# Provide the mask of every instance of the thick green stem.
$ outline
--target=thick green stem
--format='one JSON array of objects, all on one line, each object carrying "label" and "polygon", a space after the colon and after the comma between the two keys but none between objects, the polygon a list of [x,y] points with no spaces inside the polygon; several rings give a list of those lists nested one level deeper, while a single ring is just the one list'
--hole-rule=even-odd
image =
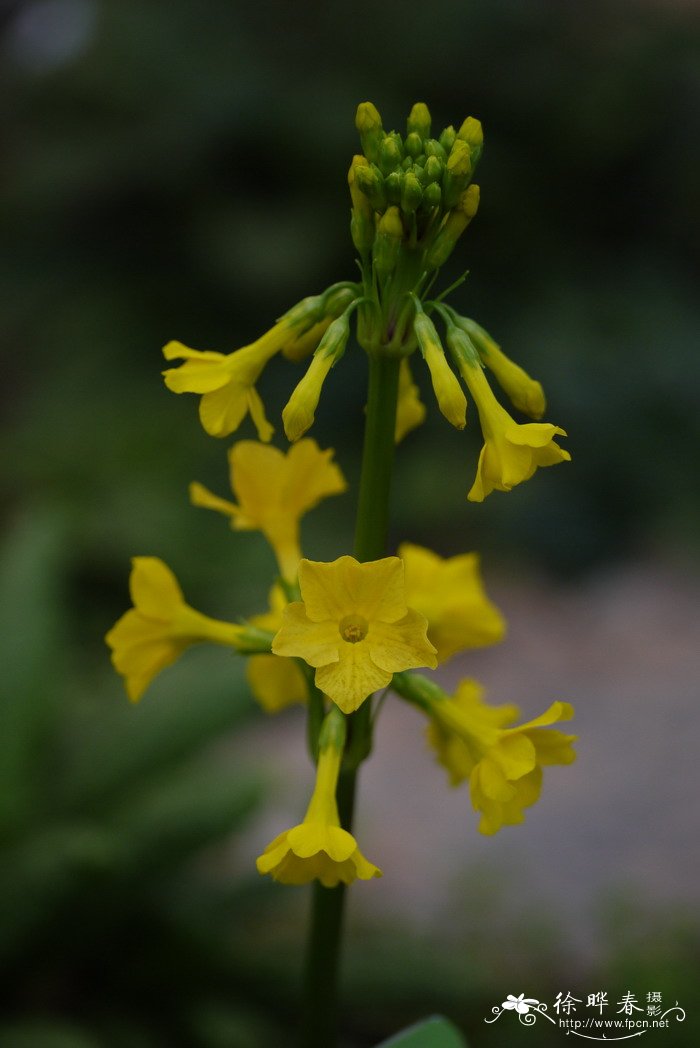
[{"label": "thick green stem", "polygon": [[[378,559],[386,554],[389,518],[389,506],[400,358],[370,354],[369,390],[355,536],[355,557],[362,562]],[[337,987],[344,907],[345,885],[325,889],[316,881],[313,886],[311,924],[307,957],[301,1042],[302,1048],[333,1048],[336,1042]],[[337,801],[341,825],[350,832],[352,825],[358,766],[371,749],[371,704],[368,699],[348,720],[348,739],[345,765],[340,773],[337,790]]]}]

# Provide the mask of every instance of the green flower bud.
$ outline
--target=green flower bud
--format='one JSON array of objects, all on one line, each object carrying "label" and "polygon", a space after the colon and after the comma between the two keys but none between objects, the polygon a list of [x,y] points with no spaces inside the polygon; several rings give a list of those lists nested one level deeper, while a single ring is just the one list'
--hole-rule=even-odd
[{"label": "green flower bud", "polygon": [[456,137],[456,133],[454,127],[450,125],[442,131],[439,141],[446,153],[449,154],[454,144]]},{"label": "green flower bud", "polygon": [[385,178],[385,187],[387,199],[390,204],[400,204],[402,195],[402,190],[405,176],[402,172],[394,171]]},{"label": "green flower bud", "polygon": [[483,147],[483,132],[481,123],[478,119],[471,117],[467,117],[463,123],[458,134],[458,139],[462,140],[469,146],[472,168],[474,168],[480,157]]},{"label": "green flower bud", "polygon": [[413,166],[413,160],[411,156],[406,156],[402,162],[401,166],[404,172],[408,172]]},{"label": "green flower bud", "polygon": [[423,199],[424,204],[430,209],[440,207],[442,202],[442,194],[440,186],[436,183],[432,181],[426,188],[424,192]]},{"label": "green flower bud", "polygon": [[458,207],[449,212],[432,245],[426,258],[426,268],[435,269],[443,265],[451,253],[458,240],[476,213],[479,201],[479,187],[471,184],[459,199]]},{"label": "green flower bud", "polygon": [[375,233],[373,208],[367,196],[360,188],[357,176],[360,169],[369,169],[369,163],[365,157],[360,155],[355,155],[348,173],[348,183],[352,200],[351,234],[354,245],[361,254],[366,254],[371,248]]},{"label": "green flower bud", "polygon": [[428,139],[424,144],[424,151],[427,158],[433,156],[444,162],[447,160],[448,151],[446,151],[439,141],[432,139]]},{"label": "green flower bud", "polygon": [[402,153],[395,139],[388,135],[382,143],[380,149],[379,166],[382,172],[385,176],[396,170],[400,165],[402,161]]},{"label": "green flower bud", "polygon": [[426,179],[429,183],[434,182],[441,182],[443,171],[443,164],[437,156],[432,155],[427,158],[424,170]]},{"label": "green flower bud", "polygon": [[368,199],[373,208],[377,210],[382,210],[386,205],[386,196],[383,177],[377,166],[372,165],[367,167],[358,167],[356,173],[356,178],[358,186]]},{"label": "green flower bud", "polygon": [[364,102],[358,106],[355,123],[360,136],[363,152],[371,162],[378,162],[380,149],[385,136],[382,127],[381,117],[375,106],[370,102]]},{"label": "green flower bud", "polygon": [[460,128],[457,137],[471,147],[479,147],[483,146],[483,132],[481,122],[477,119],[470,116],[465,119]]},{"label": "green flower bud", "polygon": [[468,144],[457,137],[447,161],[447,170],[454,176],[469,174],[471,170],[470,150]]},{"label": "green flower bud", "polygon": [[423,142],[421,136],[416,132],[410,132],[405,139],[404,147],[407,154],[415,159],[423,153]]},{"label": "green flower bud", "polygon": [[423,103],[415,103],[409,115],[407,122],[407,134],[415,132],[423,139],[430,137],[431,121],[431,117],[427,106]]},{"label": "green flower bud", "polygon": [[423,192],[421,184],[414,172],[410,171],[405,174],[401,199],[401,206],[403,211],[409,214],[415,212],[421,203],[423,196]]},{"label": "green flower bud", "polygon": [[401,248],[404,233],[403,226],[398,208],[392,205],[385,212],[378,224],[373,250],[373,262],[378,274],[387,275],[395,269]]}]

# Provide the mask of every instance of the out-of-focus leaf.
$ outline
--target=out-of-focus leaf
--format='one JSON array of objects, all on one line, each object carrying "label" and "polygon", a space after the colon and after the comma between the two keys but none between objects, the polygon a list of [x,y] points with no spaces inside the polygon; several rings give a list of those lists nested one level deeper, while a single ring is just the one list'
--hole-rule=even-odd
[{"label": "out-of-focus leaf", "polygon": [[453,1024],[443,1017],[434,1016],[411,1027],[377,1046],[377,1048],[467,1048],[467,1043]]}]

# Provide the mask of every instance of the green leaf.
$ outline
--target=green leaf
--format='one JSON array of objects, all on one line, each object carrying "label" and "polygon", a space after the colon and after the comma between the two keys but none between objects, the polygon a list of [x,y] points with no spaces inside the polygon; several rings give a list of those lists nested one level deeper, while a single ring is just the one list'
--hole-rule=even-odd
[{"label": "green leaf", "polygon": [[439,1016],[432,1016],[382,1042],[377,1048],[468,1048],[467,1044],[461,1034],[453,1024],[443,1017]]}]

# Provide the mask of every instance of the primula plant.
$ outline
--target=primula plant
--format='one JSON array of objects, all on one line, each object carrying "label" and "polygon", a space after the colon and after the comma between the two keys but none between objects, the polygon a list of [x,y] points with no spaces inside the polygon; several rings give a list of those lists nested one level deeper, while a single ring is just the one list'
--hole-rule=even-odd
[{"label": "primula plant", "polygon": [[[106,635],[115,668],[123,677],[130,700],[139,701],[154,677],[194,642],[222,644],[247,660],[247,678],[254,696],[269,715],[293,704],[305,704],[315,780],[302,820],[271,841],[256,861],[259,873],[289,885],[314,884],[301,1038],[304,1048],[330,1048],[335,1042],[335,995],[345,885],[382,876],[382,855],[365,856],[352,833],[357,771],[370,752],[376,716],[386,693],[415,707],[425,719],[427,739],[452,786],[467,784],[483,835],[523,821],[526,808],[538,801],[545,766],[572,762],[574,737],[555,727],[573,716],[570,704],[556,700],[540,716],[521,724],[516,705],[489,705],[476,681],[464,679],[450,695],[440,686],[439,666],[459,652],[502,640],[504,619],[485,594],[475,552],[448,557],[405,541],[396,551],[387,549],[390,486],[395,447],[426,415],[410,370],[416,360],[427,365],[439,410],[456,429],[465,428],[469,395],[475,404],[484,443],[465,498],[479,503],[494,491],[505,492],[533,477],[537,469],[570,459],[557,440],[565,430],[544,420],[543,387],[503,353],[490,334],[447,301],[456,284],[435,294],[441,269],[478,210],[479,188],[473,180],[483,147],[481,123],[473,117],[432,137],[430,112],[422,102],[412,106],[405,135],[385,131],[375,105],[362,103],[355,118],[362,149],[350,164],[351,232],[361,279],[339,282],[295,305],[255,342],[229,353],[192,349],[172,340],[163,349],[166,360],[184,362],[163,372],[169,390],[198,395],[201,424],[212,437],[229,438],[250,414],[259,440],[239,440],[228,449],[232,499],[191,483],[192,504],[224,514],[234,530],[260,530],[277,561],[267,609],[247,621],[221,622],[189,606],[171,569],[156,557],[134,557],[130,583],[133,605]],[[354,547],[328,564],[302,556],[300,521],[320,500],[343,492],[348,486],[332,452],[308,437],[325,380],[346,351],[352,327],[368,366],[368,393]],[[288,446],[277,447],[256,384],[264,368],[280,355],[292,368],[306,366],[281,415]],[[406,1035],[411,1044],[462,1043],[435,1021]],[[535,421],[516,421],[492,390],[492,377],[518,413]],[[434,1040],[438,1026],[451,1040]]]}]

